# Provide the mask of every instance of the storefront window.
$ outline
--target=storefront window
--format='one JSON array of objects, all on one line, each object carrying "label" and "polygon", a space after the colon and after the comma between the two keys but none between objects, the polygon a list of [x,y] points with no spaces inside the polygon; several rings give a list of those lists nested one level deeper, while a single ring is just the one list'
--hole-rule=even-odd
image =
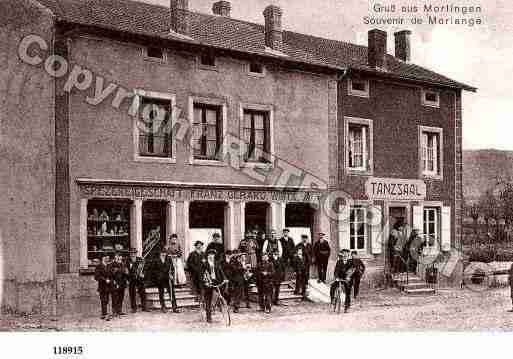
[{"label": "storefront window", "polygon": [[128,256],[130,243],[130,228],[129,223],[130,203],[126,202],[96,201],[89,201],[87,210],[88,214],[87,223],[87,238],[88,264],[90,267],[100,264],[102,255],[105,254],[113,255],[116,250],[124,254],[123,255]]},{"label": "storefront window", "polygon": [[350,250],[363,250],[366,248],[367,230],[367,215],[365,207],[355,206],[356,207],[351,207],[349,227],[350,231]]}]

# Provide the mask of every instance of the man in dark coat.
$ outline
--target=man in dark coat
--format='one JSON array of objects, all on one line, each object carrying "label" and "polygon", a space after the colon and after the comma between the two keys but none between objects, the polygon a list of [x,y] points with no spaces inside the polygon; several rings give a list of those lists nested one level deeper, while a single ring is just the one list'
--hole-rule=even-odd
[{"label": "man in dark coat", "polygon": [[282,259],[276,250],[271,257],[271,261],[273,264],[274,271],[273,284],[273,299],[272,303],[278,306],[283,304],[279,302],[279,297],[281,285],[285,278],[285,268],[284,263]]},{"label": "man in dark coat", "polygon": [[212,322],[212,299],[214,290],[213,286],[217,286],[227,281],[226,277],[219,262],[215,260],[216,254],[215,250],[211,249],[207,253],[207,259],[202,268],[203,287],[203,291],[205,306],[207,322],[210,323]]},{"label": "man in dark coat", "polygon": [[137,251],[134,247],[130,251],[130,258],[127,262],[129,286],[129,295],[132,312],[134,313],[137,311],[137,307],[136,294],[138,294],[140,298],[142,310],[146,312],[146,301],[144,279],[144,261],[142,257],[137,257]]},{"label": "man in dark coat", "polygon": [[110,320],[110,316],[108,314],[107,309],[109,301],[112,291],[112,274],[109,269],[109,255],[102,255],[102,262],[96,267],[95,271],[94,278],[98,283],[98,291],[100,299],[101,307],[101,318],[106,320]]},{"label": "man in dark coat", "polygon": [[167,312],[167,309],[164,296],[166,289],[171,299],[173,313],[177,313],[179,312],[177,307],[174,286],[174,269],[171,258],[168,258],[166,251],[162,250],[160,253],[159,257],[154,263],[153,270],[153,274],[155,278],[155,283],[157,284],[159,295],[159,299],[161,307],[161,312]]},{"label": "man in dark coat", "polygon": [[325,233],[319,233],[319,240],[315,244],[313,249],[315,261],[318,269],[318,282],[326,283],[326,276],[327,268],[331,250],[328,242],[325,237]]},{"label": "man in dark coat", "polygon": [[295,253],[296,252],[297,254],[298,249],[302,249],[303,254],[307,262],[306,279],[307,283],[310,278],[310,268],[312,263],[313,257],[313,249],[312,245],[308,242],[308,235],[304,234],[301,235],[301,240],[296,247]]},{"label": "man in dark coat", "polygon": [[345,294],[344,308],[344,312],[347,313],[350,307],[351,292],[352,282],[352,277],[354,272],[354,268],[350,259],[350,252],[347,248],[340,251],[338,260],[335,267],[334,274],[335,281],[331,284],[330,291],[330,298],[333,303],[335,289],[337,285],[343,285]]},{"label": "man in dark coat", "polygon": [[188,272],[190,273],[193,289],[199,301],[202,289],[202,268],[206,260],[203,250],[203,242],[197,240],[194,244],[195,250],[189,254],[186,264]]},{"label": "man in dark coat", "polygon": [[225,250],[223,242],[222,242],[220,234],[216,231],[212,236],[212,242],[209,243],[206,249],[206,253],[210,250],[214,250],[216,253],[215,260],[222,263],[224,260]]},{"label": "man in dark coat", "polygon": [[115,253],[114,261],[110,263],[109,267],[112,274],[112,288],[113,286],[112,294],[112,298],[113,316],[121,316],[126,314],[122,310],[124,297],[128,279],[128,269],[123,261],[122,255],[119,251]]},{"label": "man in dark coat", "polygon": [[353,287],[354,299],[357,299],[359,292],[360,282],[366,268],[363,262],[358,256],[358,252],[356,251],[352,251],[351,254],[351,261],[354,268],[353,280],[352,283],[353,283]]},{"label": "man in dark coat", "polygon": [[229,281],[229,291],[230,303],[233,307],[233,312],[238,314],[239,310],[241,301],[243,299],[245,282],[244,277],[244,268],[241,262],[241,257],[237,251],[227,252],[227,259],[230,253],[229,262],[223,269],[226,276]]},{"label": "man in dark coat", "polygon": [[271,313],[272,302],[273,300],[274,270],[273,264],[266,252],[262,254],[262,259],[257,268],[257,280],[260,284],[259,291],[259,296],[260,306],[263,312]]},{"label": "man in dark coat", "polygon": [[296,253],[292,258],[292,264],[295,271],[296,277],[296,282],[294,294],[302,296],[304,301],[306,298],[306,289],[308,280],[307,277],[307,269],[309,264],[306,257],[303,253],[303,248],[298,246]]}]

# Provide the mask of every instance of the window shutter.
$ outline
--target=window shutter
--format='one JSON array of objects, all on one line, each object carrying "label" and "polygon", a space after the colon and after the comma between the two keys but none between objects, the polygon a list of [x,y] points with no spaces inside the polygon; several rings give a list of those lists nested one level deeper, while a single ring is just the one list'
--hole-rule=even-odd
[{"label": "window shutter", "polygon": [[382,212],[380,207],[376,206],[371,206],[369,209],[371,213],[370,222],[369,224],[371,228],[371,254],[381,254],[382,252],[383,235],[382,220]]},{"label": "window shutter", "polygon": [[423,206],[413,206],[413,228],[418,230],[419,234],[423,234],[423,210]]},{"label": "window shutter", "polygon": [[423,171],[426,171],[428,168],[427,164],[428,156],[428,151],[427,147],[428,143],[428,137],[426,133],[422,133],[422,138],[421,142],[422,150],[422,161]]},{"label": "window shutter", "polygon": [[451,207],[447,206],[443,206],[441,210],[442,211],[441,216],[441,246],[443,251],[450,251],[451,247]]},{"label": "window shutter", "polygon": [[437,135],[433,135],[433,172],[436,174],[438,174],[438,156],[439,150],[438,141],[438,137]]},{"label": "window shutter", "polygon": [[366,170],[368,168],[367,161],[368,155],[367,157],[367,153],[368,147],[367,149],[367,144],[366,127],[364,126],[363,125],[361,129],[362,133],[361,145],[362,151],[362,168],[363,166]]},{"label": "window shutter", "polygon": [[355,134],[353,130],[351,129],[349,129],[349,157],[348,159],[349,167],[354,167],[355,165],[355,146],[354,142],[355,138]]},{"label": "window shutter", "polygon": [[349,236],[350,232],[349,228],[350,210],[350,206],[346,205],[342,205],[339,207],[338,230],[338,238],[339,250],[344,249],[349,249],[350,245],[350,241]]}]

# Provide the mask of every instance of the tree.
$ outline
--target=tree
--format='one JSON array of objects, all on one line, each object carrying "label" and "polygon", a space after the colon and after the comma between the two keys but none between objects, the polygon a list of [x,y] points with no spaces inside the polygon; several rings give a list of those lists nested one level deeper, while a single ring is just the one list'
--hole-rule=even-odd
[{"label": "tree", "polygon": [[[495,223],[498,229],[498,223],[500,216],[500,211],[499,204],[497,198],[494,193],[493,189],[488,189],[481,197],[479,201],[480,212],[483,214],[484,219],[486,223],[487,234],[490,238],[490,226],[492,219]],[[498,233],[496,231],[496,239]]]},{"label": "tree", "polygon": [[504,219],[507,232],[508,239],[509,241],[509,230],[513,222],[513,182],[504,182],[501,187],[502,187],[499,193],[500,204],[502,217]]}]

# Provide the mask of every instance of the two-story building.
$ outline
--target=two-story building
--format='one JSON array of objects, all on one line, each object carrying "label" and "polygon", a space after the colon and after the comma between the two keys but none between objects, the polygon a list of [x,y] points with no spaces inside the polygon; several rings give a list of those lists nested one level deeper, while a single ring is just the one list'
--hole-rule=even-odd
[{"label": "two-story building", "polygon": [[[263,9],[263,25],[232,19],[229,1],[213,2],[213,15],[190,12],[187,0],[171,0],[169,8],[127,0],[22,0],[26,20],[12,6],[5,14],[12,25],[9,52],[15,55],[11,70],[32,74],[34,86],[16,87],[16,81],[6,81],[8,93],[18,88],[21,96],[5,105],[18,126],[2,125],[12,147],[22,151],[28,140],[43,147],[29,157],[6,156],[4,165],[18,169],[4,185],[10,197],[10,221],[3,221],[3,306],[21,311],[88,311],[96,304],[95,283],[91,274],[102,253],[133,248],[145,255],[155,243],[161,243],[172,233],[176,232],[187,255],[196,238],[207,242],[213,232],[221,233],[226,249],[236,248],[245,231],[290,228],[296,236],[303,233],[316,240],[317,233],[326,232],[332,247],[331,267],[341,247],[359,251],[369,267],[368,283],[373,287],[381,284],[389,268],[386,243],[390,224],[400,219],[437,239],[445,252],[458,247],[461,228],[461,91],[474,89],[411,63],[409,31],[395,33],[396,55],[386,54],[387,32],[371,29],[367,47],[282,30],[283,10],[272,5]],[[35,138],[28,121],[35,116],[42,135]],[[27,114],[22,108],[34,104],[40,111]],[[27,196],[38,200],[28,212]],[[21,190],[23,203],[15,198]],[[43,176],[45,181],[29,180]]]}]

